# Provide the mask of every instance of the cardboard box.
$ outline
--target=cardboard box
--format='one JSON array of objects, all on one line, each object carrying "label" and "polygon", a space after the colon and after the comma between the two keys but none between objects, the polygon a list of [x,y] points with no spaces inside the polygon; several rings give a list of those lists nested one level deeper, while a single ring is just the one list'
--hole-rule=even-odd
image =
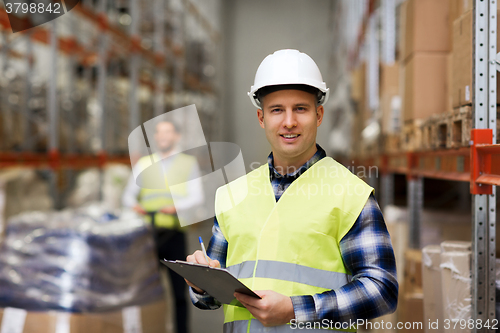
[{"label": "cardboard box", "polygon": [[408,213],[406,208],[399,207],[391,205],[387,205],[384,209],[383,215],[386,222],[387,229],[390,235],[392,245],[396,261],[398,282],[401,283],[404,279],[405,256],[404,255],[405,251],[408,247],[408,224],[407,219]]},{"label": "cardboard box", "polygon": [[396,60],[401,63],[403,60],[405,45],[405,32],[406,24],[407,0],[399,4],[396,10]]},{"label": "cardboard box", "polygon": [[366,64],[364,63],[359,66],[351,72],[351,97],[354,101],[358,102],[365,99],[366,91]]},{"label": "cardboard box", "polygon": [[405,252],[405,257],[404,280],[404,294],[412,294],[417,293],[421,294],[423,290],[422,275],[422,254],[421,250],[413,249],[407,249]]},{"label": "cardboard box", "polygon": [[393,65],[381,65],[380,70],[380,94],[399,94],[399,69],[400,67],[398,63]]},{"label": "cardboard box", "polygon": [[463,15],[473,9],[473,0],[450,0],[449,2],[450,4],[449,17],[450,37],[450,41],[453,49],[453,28],[454,22],[458,19]]},{"label": "cardboard box", "polygon": [[446,76],[447,70],[447,54],[443,53],[414,53],[402,68],[403,74],[405,79],[403,91],[403,121],[405,122],[417,119],[426,119],[432,115],[446,112],[447,88]]},{"label": "cardboard box", "polygon": [[473,39],[473,21],[472,12],[470,12],[455,21],[453,27],[453,35],[452,72],[451,92],[452,100],[452,105],[454,108],[466,105],[471,104],[473,95],[472,86],[472,69],[473,47],[472,43]]},{"label": "cardboard box", "polygon": [[[453,23],[453,42],[452,65],[452,78],[450,90],[452,98],[452,104],[453,108],[457,108],[463,106],[472,104],[474,91],[472,86],[473,72],[473,11],[468,11]],[[500,33],[497,36],[497,46],[500,41]],[[500,94],[497,94],[497,103],[500,103]],[[497,87],[500,82],[500,77],[497,75]],[[497,23],[497,30],[500,26],[500,19]],[[500,13],[500,11],[497,11],[497,18]]]},{"label": "cardboard box", "polygon": [[399,94],[400,66],[397,64],[391,66],[382,64],[380,72],[380,109],[382,116],[382,132],[385,134],[393,134],[398,132],[401,127],[401,102]]},{"label": "cardboard box", "polygon": [[473,8],[473,0],[450,0],[449,2],[450,6],[449,15],[450,28],[454,27],[453,26],[454,21],[464,14],[472,10]]},{"label": "cardboard box", "polygon": [[380,108],[382,115],[382,133],[395,135],[400,133],[402,126],[401,98],[399,94],[382,94],[380,100]]},{"label": "cardboard box", "polygon": [[450,34],[450,28],[448,19],[450,8],[449,0],[408,0],[407,5],[400,8],[406,12],[401,14],[405,17],[404,26],[404,39],[403,54],[401,58],[405,63],[415,52],[447,52],[451,51]]},{"label": "cardboard box", "polygon": [[419,293],[415,293],[413,294],[406,294],[404,297],[404,314],[402,322],[407,325],[412,325],[404,329],[398,331],[411,332],[423,332],[424,322],[423,309],[424,311],[423,302],[423,294]]},{"label": "cardboard box", "polygon": [[[441,262],[440,266],[441,270],[442,299],[443,303],[443,321],[448,319],[452,322],[457,319],[469,320],[471,317],[471,259],[470,242],[452,242],[450,241],[441,243]],[[456,333],[471,332],[471,329],[461,329],[458,324],[454,330],[452,325],[449,329],[442,328],[444,332],[451,332]]]},{"label": "cardboard box", "polygon": [[453,76],[453,54],[451,51],[447,56],[447,64],[446,83],[447,89],[446,104],[445,109],[446,107],[447,112],[452,112],[453,108],[452,88]]},{"label": "cardboard box", "polygon": [[53,311],[49,312],[28,312],[24,310],[11,308],[0,309],[0,331],[30,333],[116,333],[131,332],[154,333],[166,333],[165,311],[165,301],[160,301],[154,303],[142,306],[134,306],[125,308],[121,311],[110,312],[106,313],[80,314],[57,312]]},{"label": "cardboard box", "polygon": [[[423,293],[424,323],[434,322],[443,323],[443,310],[441,284],[441,272],[440,268],[441,258],[441,247],[438,245],[428,245],[422,249],[422,271]],[[436,332],[426,325],[423,329],[427,332]]]},{"label": "cardboard box", "polygon": [[471,251],[471,242],[469,241],[461,241],[452,240],[448,241],[443,241],[440,246],[441,248],[441,252],[466,252]]},{"label": "cardboard box", "polygon": [[361,151],[361,144],[362,140],[361,135],[362,130],[365,128],[367,103],[366,82],[366,63],[362,63],[359,67],[352,72],[351,83],[351,95],[352,99],[356,102],[356,111],[353,118],[352,131],[352,148],[355,154],[359,154]]}]

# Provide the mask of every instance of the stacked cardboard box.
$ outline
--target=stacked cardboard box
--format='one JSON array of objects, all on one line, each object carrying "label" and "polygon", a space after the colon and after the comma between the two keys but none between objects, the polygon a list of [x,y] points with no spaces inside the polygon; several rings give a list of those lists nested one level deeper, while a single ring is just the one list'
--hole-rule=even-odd
[{"label": "stacked cardboard box", "polygon": [[396,109],[397,104],[393,101],[399,99],[399,77],[400,73],[398,64],[391,65],[382,65],[380,72],[380,106],[382,113],[382,132],[385,134],[394,134],[399,132],[400,124],[400,112]]},{"label": "stacked cardboard box", "polygon": [[[422,251],[414,249],[410,249],[405,252],[405,261],[403,289],[403,301],[402,305],[403,309],[403,321],[407,323],[423,323],[423,317],[424,319],[423,310],[424,308],[423,303],[422,280]],[[408,329],[407,332],[417,332],[420,330]]]},{"label": "stacked cardboard box", "polygon": [[364,63],[354,70],[351,75],[351,97],[355,103],[355,107],[356,111],[353,118],[352,135],[352,148],[355,153],[359,153],[361,150],[361,133],[365,126],[366,116],[367,103],[366,92],[366,64]]},{"label": "stacked cardboard box", "polygon": [[403,118],[406,123],[413,120],[420,119],[425,119],[433,115],[446,112],[447,88],[446,80],[447,72],[447,55],[441,53],[424,52],[413,54],[408,60],[402,69],[405,77],[404,100],[404,109]]},{"label": "stacked cardboard box", "polygon": [[[441,244],[441,277],[443,309],[443,321],[455,322],[454,320],[459,320],[463,319],[467,321],[471,318],[471,243],[460,241],[446,241]],[[470,329],[459,327],[461,325],[451,326],[448,330],[443,324],[444,332],[448,333],[471,332]]]},{"label": "stacked cardboard box", "polygon": [[[473,9],[473,4],[474,0],[451,0],[450,3],[449,19],[450,29],[454,29],[453,28],[454,21],[464,14]],[[450,38],[452,37],[451,35]]]},{"label": "stacked cardboard box", "polygon": [[386,222],[387,228],[390,235],[396,261],[398,283],[400,284],[400,291],[398,297],[398,307],[395,313],[390,314],[379,318],[372,322],[391,322],[394,329],[377,330],[372,333],[392,333],[396,331],[395,327],[398,321],[401,321],[403,309],[404,308],[400,305],[404,303],[403,296],[403,288],[402,288],[405,275],[405,252],[408,247],[408,226],[407,219],[408,213],[406,209],[404,208],[389,205],[384,208],[384,218]]},{"label": "stacked cardboard box", "polygon": [[423,294],[424,296],[424,322],[428,324],[426,328],[426,332],[434,332],[437,330],[444,332],[469,332],[472,330],[463,327],[463,325],[455,325],[458,319],[468,321],[471,317],[471,242],[461,241],[443,241],[440,246],[434,245],[426,246],[422,251]]},{"label": "stacked cardboard box", "polygon": [[[452,104],[453,108],[458,108],[472,103],[474,93],[472,88],[473,74],[473,11],[469,10],[456,19],[453,24],[453,42],[452,65],[452,73],[451,90]],[[500,103],[500,94],[497,94],[497,103]],[[500,33],[497,37],[497,46],[500,41]],[[500,82],[499,76],[497,76],[497,87]],[[497,17],[500,12],[498,10]],[[497,24],[497,29],[500,27]]]},{"label": "stacked cardboard box", "polygon": [[90,313],[82,314],[59,312],[28,312],[22,309],[8,308],[0,309],[0,332],[36,333],[116,333],[131,332],[154,333],[165,333],[167,326],[165,320],[165,303],[161,301],[147,305],[128,307],[120,311],[100,313]]},{"label": "stacked cardboard box", "polygon": [[403,99],[403,119],[406,123],[417,119],[425,119],[431,115],[446,112],[447,98],[447,54],[451,50],[450,35],[450,27],[448,21],[450,6],[449,0],[409,0],[399,7],[402,30],[401,38],[405,40],[399,43],[400,47],[400,59],[402,74],[405,83],[401,86]]},{"label": "stacked cardboard box", "polygon": [[384,150],[387,152],[394,152],[399,150],[399,134],[401,126],[401,99],[399,94],[400,72],[400,68],[398,64],[392,65],[382,65],[380,69],[380,108],[381,114],[382,132],[384,140]]},{"label": "stacked cardboard box", "polygon": [[[433,323],[437,321],[438,325],[442,325],[443,321],[442,295],[440,266],[441,262],[441,249],[439,245],[428,245],[422,249],[422,274],[424,314],[424,323]],[[435,332],[435,330],[427,325],[425,325],[425,332]]]}]

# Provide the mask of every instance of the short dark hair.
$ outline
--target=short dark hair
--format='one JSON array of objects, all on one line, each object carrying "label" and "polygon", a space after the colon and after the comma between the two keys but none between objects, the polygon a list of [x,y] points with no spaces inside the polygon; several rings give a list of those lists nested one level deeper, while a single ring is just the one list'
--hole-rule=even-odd
[{"label": "short dark hair", "polygon": [[317,88],[308,85],[300,84],[287,84],[285,85],[276,85],[266,86],[259,89],[255,94],[260,103],[262,104],[263,98],[267,95],[274,92],[281,90],[299,90],[304,91],[310,93],[314,95],[316,99],[316,107],[319,103],[324,94],[322,91]]},{"label": "short dark hair", "polygon": [[181,129],[180,125],[176,122],[172,120],[171,120],[161,119],[163,120],[158,120],[155,125],[155,132],[157,127],[160,123],[171,123],[174,128],[175,132],[179,134],[181,133]]}]

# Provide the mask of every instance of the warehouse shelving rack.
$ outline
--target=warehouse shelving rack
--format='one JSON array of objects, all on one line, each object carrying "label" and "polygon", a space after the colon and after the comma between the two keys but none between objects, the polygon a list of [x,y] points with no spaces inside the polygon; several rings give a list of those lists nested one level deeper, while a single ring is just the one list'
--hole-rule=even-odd
[{"label": "warehouse shelving rack", "polygon": [[[420,248],[420,221],[423,205],[423,178],[430,178],[455,181],[469,182],[472,199],[472,264],[472,319],[492,322],[495,317],[495,286],[496,272],[495,267],[496,245],[496,186],[500,185],[500,144],[494,144],[497,140],[496,68],[497,4],[495,0],[475,0],[473,11],[474,23],[473,89],[474,93],[471,137],[470,146],[456,149],[446,149],[427,151],[412,151],[377,155],[356,160],[357,165],[370,166],[378,166],[381,172],[381,202],[383,206],[394,201],[394,174],[406,174],[407,184],[409,220],[409,243],[412,248]],[[365,34],[368,19],[375,9],[376,2],[371,0],[366,3],[365,13],[359,35]],[[362,41],[360,36],[350,57],[356,61]],[[488,327],[479,328],[475,327],[472,332],[489,332]]]},{"label": "warehouse shelving rack", "polygon": [[[147,6],[154,6],[154,17],[153,48],[143,47],[139,26],[140,13],[144,10],[145,1],[129,0],[128,4],[131,20],[128,31],[111,23],[106,11],[112,1],[103,0],[94,5],[89,1],[83,1],[70,13],[80,20],[84,20],[100,29],[95,45],[85,45],[79,42],[74,33],[62,37],[57,31],[58,20],[18,33],[14,39],[25,39],[28,46],[26,55],[10,49],[6,42],[2,47],[2,55],[6,58],[26,59],[29,63],[33,55],[29,54],[32,43],[41,43],[51,48],[50,75],[47,85],[47,113],[48,135],[46,152],[35,152],[24,142],[20,151],[0,151],[0,168],[15,166],[26,166],[34,168],[51,170],[51,187],[57,202],[57,176],[63,170],[81,170],[93,167],[103,168],[107,163],[114,162],[128,164],[132,161],[128,155],[109,152],[106,143],[106,112],[101,113],[100,149],[96,152],[81,153],[75,151],[71,144],[65,152],[61,152],[58,133],[59,122],[61,114],[59,110],[57,84],[57,55],[62,54],[84,65],[92,61],[96,63],[97,70],[96,87],[96,99],[100,110],[106,110],[107,98],[105,94],[110,60],[128,51],[129,75],[131,86],[128,107],[129,108],[127,134],[141,124],[139,101],[137,95],[138,87],[147,86],[157,95],[154,101],[154,115],[164,113],[166,96],[173,93],[181,94],[188,91],[193,93],[186,98],[193,98],[197,92],[216,99],[217,92],[213,82],[207,83],[188,73],[183,65],[185,54],[184,19],[190,14],[206,32],[212,43],[217,43],[220,38],[218,31],[190,0],[158,0],[147,2]],[[155,68],[154,79],[144,81],[139,75],[141,61]],[[172,36],[165,36],[164,31],[167,22],[165,12],[172,9],[172,3],[176,3],[176,11],[170,20],[174,27]],[[0,29],[6,31],[10,31],[10,23],[3,6],[0,10]],[[175,107],[186,102],[185,98],[177,101]],[[74,141],[71,135],[69,141]],[[171,71],[173,77],[169,77]]]}]

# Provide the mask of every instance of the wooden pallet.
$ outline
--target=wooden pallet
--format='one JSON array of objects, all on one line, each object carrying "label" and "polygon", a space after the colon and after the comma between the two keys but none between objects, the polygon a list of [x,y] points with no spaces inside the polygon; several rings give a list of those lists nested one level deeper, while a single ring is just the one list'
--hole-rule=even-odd
[{"label": "wooden pallet", "polygon": [[429,150],[433,148],[432,145],[432,135],[433,127],[435,119],[431,117],[423,121],[422,127],[422,150]]},{"label": "wooden pallet", "polygon": [[449,114],[439,114],[437,115],[433,115],[434,120],[432,124],[431,139],[431,149],[438,149],[445,148],[447,143],[448,132],[449,122]]},{"label": "wooden pallet", "polygon": [[448,148],[453,148],[466,147],[470,145],[470,137],[472,125],[472,110],[471,106],[466,106],[455,109],[454,112],[449,116],[448,123],[448,130],[446,146]]},{"label": "wooden pallet", "polygon": [[401,138],[399,134],[384,134],[382,140],[382,145],[384,153],[396,153],[400,151],[401,151]]},{"label": "wooden pallet", "polygon": [[367,142],[363,140],[362,141],[360,145],[359,155],[363,158],[367,158],[379,155],[381,152],[379,148],[379,143],[377,140],[373,142]]},{"label": "wooden pallet", "polygon": [[403,126],[401,140],[401,148],[405,151],[415,151],[422,150],[423,145],[422,138],[422,126],[424,121],[420,119],[414,119],[416,120],[406,121]]},{"label": "wooden pallet", "polygon": [[[468,147],[470,144],[472,124],[472,106],[464,106],[453,110],[453,112],[434,115],[424,120],[414,120],[405,122],[400,135],[399,142],[399,151],[417,151],[448,148],[453,148]],[[396,146],[395,139],[390,137],[386,133],[383,140],[383,147],[385,152],[396,152],[397,149],[392,148]],[[500,106],[497,113],[497,134],[496,143],[500,145]]]}]

